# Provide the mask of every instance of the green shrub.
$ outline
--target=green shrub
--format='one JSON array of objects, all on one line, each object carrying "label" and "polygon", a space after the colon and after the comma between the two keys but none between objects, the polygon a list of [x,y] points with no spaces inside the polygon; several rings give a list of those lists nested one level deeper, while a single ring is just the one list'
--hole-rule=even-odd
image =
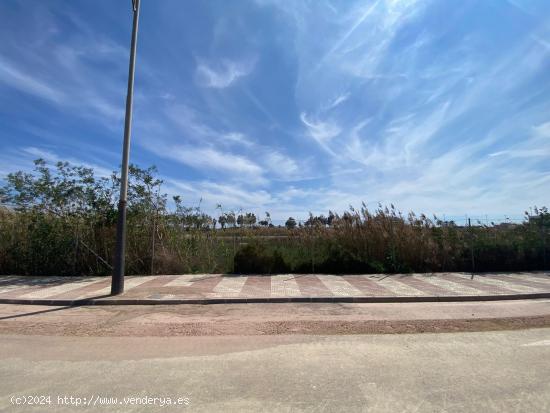
[{"label": "green shrub", "polygon": [[269,274],[289,272],[290,268],[279,251],[276,249],[271,251],[256,244],[248,244],[238,250],[234,258],[234,272],[241,274],[262,273]]}]

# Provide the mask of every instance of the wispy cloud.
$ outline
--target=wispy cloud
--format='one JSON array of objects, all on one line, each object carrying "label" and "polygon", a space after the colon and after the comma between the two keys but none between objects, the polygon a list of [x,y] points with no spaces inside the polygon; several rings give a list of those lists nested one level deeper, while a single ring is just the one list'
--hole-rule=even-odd
[{"label": "wispy cloud", "polygon": [[[181,191],[188,200],[213,208],[219,201],[229,208],[270,210],[274,217],[346,208],[363,200],[393,202],[403,208],[450,214],[481,213],[513,213],[532,204],[547,204],[550,121],[550,69],[547,16],[550,6],[543,2],[524,4],[516,1],[449,4],[428,0],[311,1],[260,0],[228,8],[215,3],[185,4],[161,4],[143,18],[138,58],[131,161],[144,165],[157,163],[171,191]],[[126,5],[96,4],[92,14],[86,2],[59,7],[55,2],[29,8],[18,2],[4,2],[0,4],[0,35],[10,41],[0,43],[1,170],[41,154],[53,159],[74,159],[111,170],[102,160],[110,159],[114,170],[119,160],[131,21]],[[185,39],[177,49],[163,40],[169,38]],[[123,27],[106,24],[116,18]]]},{"label": "wispy cloud", "polygon": [[224,139],[229,145],[234,144],[249,147],[254,145],[254,142],[252,140],[242,133],[238,132],[230,132],[221,135],[223,141]]},{"label": "wispy cloud", "polygon": [[272,150],[266,152],[263,157],[263,161],[270,172],[276,176],[291,179],[295,176],[300,172],[300,168],[295,160],[289,157],[284,155],[277,151]]},{"label": "wispy cloud", "polygon": [[161,156],[170,158],[185,165],[198,169],[204,172],[213,171],[229,172],[235,174],[245,182],[247,178],[260,179],[264,170],[257,164],[248,158],[228,152],[222,152],[210,147],[197,147],[186,145],[178,145],[160,149],[158,152]]},{"label": "wispy cloud", "polygon": [[328,152],[333,153],[328,144],[332,139],[336,137],[340,134],[342,130],[336,123],[329,121],[324,121],[308,119],[307,115],[303,111],[300,115],[300,119],[307,128],[309,136],[313,138],[322,148]]},{"label": "wispy cloud", "polygon": [[[380,4],[380,0],[376,0],[370,4],[366,4],[361,10],[353,10],[354,19],[349,24],[350,27],[345,27],[345,31],[338,39],[320,61],[317,68],[326,62],[328,58],[332,56],[335,52],[343,46],[350,37],[365,21],[368,17],[372,15],[376,8]],[[358,17],[354,17],[358,15]]]},{"label": "wispy cloud", "polygon": [[267,206],[271,205],[274,201],[270,193],[264,190],[251,190],[240,187],[233,184],[222,184],[211,181],[201,181],[193,182],[170,178],[165,178],[165,189],[174,195],[178,194],[183,196],[186,202],[194,201],[196,204],[201,198],[206,206],[206,210],[215,215],[214,205],[220,204],[227,210],[237,210],[241,208],[248,210],[264,211]]},{"label": "wispy cloud", "polygon": [[531,127],[531,133],[525,138],[509,146],[509,149],[502,150],[490,153],[487,155],[491,158],[497,157],[509,160],[516,158],[526,158],[523,162],[538,162],[541,157],[540,161],[550,159],[550,121]]},{"label": "wispy cloud", "polygon": [[212,62],[201,62],[197,65],[196,72],[197,80],[199,84],[206,87],[220,89],[229,87],[240,78],[249,75],[252,71],[256,62],[252,60],[236,61],[227,59],[223,59],[215,63]]},{"label": "wispy cloud", "polygon": [[140,132],[146,136],[155,132],[158,141],[140,140],[141,145],[160,156],[178,161],[203,172],[214,171],[225,171],[224,179],[246,179],[247,184],[266,185],[270,179],[283,180],[298,180],[310,173],[306,160],[298,161],[272,146],[260,143],[258,139],[237,131],[228,131],[209,124],[205,116],[187,105],[176,103],[167,107],[166,114],[177,128],[173,129],[166,125],[153,124],[151,129],[140,127]]},{"label": "wispy cloud", "polygon": [[[80,20],[75,21],[81,32],[68,34],[62,31],[50,11],[38,6],[33,12],[34,17],[42,23],[34,27],[27,22],[27,36],[34,34],[42,40],[34,42],[25,41],[24,36],[13,36],[11,42],[0,48],[0,83],[24,93],[29,96],[41,98],[59,110],[77,117],[92,119],[108,128],[118,127],[122,121],[124,112],[124,90],[127,60],[127,51],[120,44],[102,35],[98,35],[96,30],[91,30]],[[105,65],[103,71],[93,69],[92,62],[97,65]],[[49,28],[47,33],[40,32],[41,25],[45,25]]]},{"label": "wispy cloud", "polygon": [[50,148],[45,148],[33,146],[15,147],[0,156],[0,180],[4,179],[7,174],[21,170],[27,172],[34,168],[33,161],[40,158],[46,161],[51,167],[55,167],[55,164],[59,162],[68,162],[75,166],[83,166],[94,170],[96,176],[103,177],[110,177],[113,171],[99,163],[90,162],[84,159],[80,159],[72,156],[63,156]]},{"label": "wispy cloud", "polygon": [[55,103],[60,104],[65,101],[65,95],[60,91],[48,85],[47,82],[40,80],[24,71],[0,56],[0,80],[5,86],[12,87],[26,93],[49,100]]},{"label": "wispy cloud", "polygon": [[332,100],[328,106],[328,109],[332,109],[338,106],[344,102],[350,97],[350,93],[348,92],[338,96],[333,100]]}]

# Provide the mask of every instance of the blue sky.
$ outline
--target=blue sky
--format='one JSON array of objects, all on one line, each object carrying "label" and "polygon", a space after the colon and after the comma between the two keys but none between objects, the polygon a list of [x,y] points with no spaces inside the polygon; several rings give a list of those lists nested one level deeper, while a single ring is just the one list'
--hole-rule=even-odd
[{"label": "blue sky", "polygon": [[[209,212],[220,202],[226,210],[270,211],[275,219],[344,210],[350,205],[393,203],[402,210],[451,215],[518,216],[531,205],[548,205],[550,180],[550,2],[545,0],[423,1],[408,0],[350,1],[142,1],[137,63],[131,160],[142,166],[157,165],[165,182],[164,189],[171,194],[180,193],[188,205],[202,204]],[[119,168],[131,24],[131,1],[5,1],[0,5],[0,174],[32,167],[31,159],[66,160],[95,167],[100,175]]]}]

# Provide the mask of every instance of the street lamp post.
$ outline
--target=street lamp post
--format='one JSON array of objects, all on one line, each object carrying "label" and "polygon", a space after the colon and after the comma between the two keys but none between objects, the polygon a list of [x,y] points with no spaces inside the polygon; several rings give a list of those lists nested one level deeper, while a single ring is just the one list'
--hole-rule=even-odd
[{"label": "street lamp post", "polygon": [[129,161],[129,156],[131,129],[133,93],[138,27],[140,6],[140,0],[132,0],[133,14],[133,24],[130,55],[125,118],[121,174],[120,191],[120,196],[118,206],[118,214],[116,238],[116,246],[114,268],[112,276],[111,295],[118,295],[124,291],[125,252],[126,230],[126,215]]}]

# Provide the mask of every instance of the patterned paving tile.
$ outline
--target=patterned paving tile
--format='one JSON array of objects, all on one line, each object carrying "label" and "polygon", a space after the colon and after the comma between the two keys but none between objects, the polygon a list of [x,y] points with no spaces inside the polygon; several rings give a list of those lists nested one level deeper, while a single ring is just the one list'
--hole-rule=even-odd
[{"label": "patterned paving tile", "polygon": [[295,276],[295,279],[303,296],[322,296],[329,297],[334,295],[331,292],[320,280],[317,275],[311,275],[309,274],[305,275],[301,274]]},{"label": "patterned paving tile", "polygon": [[383,286],[391,291],[396,296],[425,296],[429,294],[415,287],[410,286],[406,283],[401,282],[398,277],[392,276],[380,276],[378,282]]},{"label": "patterned paving tile", "polygon": [[[96,294],[97,291],[109,288],[110,293],[111,277],[103,277],[97,282],[92,284],[86,285],[75,290],[65,292],[47,297],[49,299],[79,299],[84,298],[99,297],[103,295]],[[104,296],[108,294],[103,294]]]},{"label": "patterned paving tile", "polygon": [[[284,297],[302,297],[415,296],[435,296],[519,294],[550,292],[550,278],[542,274],[477,274],[472,278],[471,274],[458,273],[384,275],[383,274],[338,276],[334,275],[305,275],[287,274],[268,276],[222,276],[214,274],[204,274],[144,276],[126,276],[124,298],[154,297],[189,298]],[[110,277],[78,278],[56,277],[28,277],[0,276],[0,298],[57,299],[78,299],[110,295]]]},{"label": "patterned paving tile", "polygon": [[548,279],[531,276],[527,275],[522,275],[504,274],[502,275],[498,275],[498,277],[504,280],[515,283],[519,283],[523,285],[532,286],[539,288],[546,288],[546,289],[550,288],[550,276]]},{"label": "patterned paving tile", "polygon": [[327,275],[318,277],[321,281],[331,292],[335,296],[362,296],[362,291],[357,288],[352,284],[351,284],[345,279],[339,276],[331,275]]},{"label": "patterned paving tile", "polygon": [[550,273],[543,274],[541,273],[534,273],[528,274],[530,273],[524,273],[520,274],[516,274],[515,276],[518,277],[522,277],[527,276],[525,277],[535,279],[538,281],[544,282],[546,283],[550,283]]},{"label": "patterned paving tile", "polygon": [[428,277],[422,276],[406,275],[398,277],[398,281],[399,281],[428,294],[434,296],[447,296],[458,295],[458,293],[451,289],[433,284],[424,280]]},{"label": "patterned paving tile", "polygon": [[244,297],[269,297],[271,286],[271,281],[269,276],[248,276],[246,281],[241,291],[241,295]]},{"label": "patterned paving tile", "polygon": [[361,291],[363,296],[391,296],[395,294],[392,291],[377,282],[377,279],[368,275],[349,275],[347,276],[342,276],[345,280]]},{"label": "patterned paving tile", "polygon": [[172,282],[176,279],[180,277],[181,276],[171,275],[157,275],[153,276],[148,276],[148,281],[144,282],[146,283],[141,284],[141,288],[155,288],[162,287]]},{"label": "patterned paving tile", "polygon": [[472,295],[495,294],[513,294],[513,292],[509,290],[503,290],[497,287],[487,285],[483,284],[471,279],[471,276],[459,276],[455,274],[441,274],[438,278],[467,287],[477,290],[479,294],[474,294]]},{"label": "patterned paving tile", "polygon": [[474,277],[470,274],[463,274],[457,273],[452,275],[457,282],[460,282],[465,284],[468,283],[478,289],[485,293],[496,294],[515,294],[518,292],[513,290],[504,284],[492,283],[488,283],[483,281],[483,277],[479,275],[474,274]]},{"label": "patterned paving tile", "polygon": [[287,274],[283,275],[275,275],[271,277],[271,284],[270,295],[273,297],[298,297],[302,295],[301,291],[295,279],[296,276],[292,274]]},{"label": "patterned paving tile", "polygon": [[22,295],[18,298],[27,299],[41,299],[49,297],[79,289],[94,284],[102,280],[96,278],[92,278],[94,279],[80,280],[71,282],[67,282],[56,286],[44,288],[42,288]]},{"label": "patterned paving tile", "polygon": [[466,285],[461,284],[453,281],[450,281],[439,276],[426,276],[418,275],[417,277],[423,277],[423,280],[426,282],[439,287],[450,293],[453,292],[457,295],[469,296],[470,295],[480,295],[484,292]]},{"label": "patterned paving tile", "polygon": [[178,287],[164,287],[156,290],[160,293],[171,294],[178,298],[200,298],[211,297],[215,288],[223,279],[223,277],[216,275],[203,275],[194,277],[190,286]]},{"label": "patterned paving tile", "polygon": [[485,284],[502,288],[518,293],[534,293],[539,291],[536,287],[522,285],[517,283],[504,280],[482,275],[484,276],[474,276],[475,281]]},{"label": "patterned paving tile", "polygon": [[[149,277],[130,276],[132,277],[125,277],[124,287],[125,293],[145,283],[150,280]],[[109,285],[101,289],[94,292],[94,295],[101,296],[110,294],[111,290],[110,283]],[[87,296],[85,295],[77,298],[84,298]]]},{"label": "patterned paving tile", "polygon": [[4,285],[0,294],[0,298],[10,297],[11,298],[17,298],[24,294],[44,289],[48,287],[60,285],[67,282],[67,277],[45,277],[41,278],[29,277],[24,277],[24,278],[13,280],[11,284]]},{"label": "patterned paving tile", "polygon": [[241,277],[233,276],[231,277],[225,277],[215,286],[211,295],[213,297],[238,297],[240,294],[243,287],[246,282],[248,277]]},{"label": "patterned paving tile", "polygon": [[193,284],[192,280],[196,278],[198,278],[196,274],[183,274],[185,275],[176,276],[176,278],[170,281],[165,284],[166,287],[171,287],[190,286]]}]

